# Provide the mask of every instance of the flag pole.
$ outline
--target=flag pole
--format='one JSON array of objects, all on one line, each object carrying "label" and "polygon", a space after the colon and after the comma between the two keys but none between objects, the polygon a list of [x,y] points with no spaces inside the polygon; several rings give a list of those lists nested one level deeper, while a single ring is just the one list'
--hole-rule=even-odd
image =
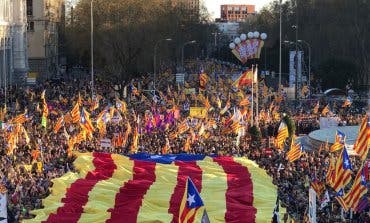
[{"label": "flag pole", "polygon": [[254,83],[254,79],[256,76],[256,124],[258,128],[259,124],[259,90],[258,73],[258,64],[255,64],[255,68],[254,72],[257,72],[256,73],[254,77],[254,73],[253,74],[253,81]]},{"label": "flag pole", "polygon": [[[253,76],[252,78],[252,86],[251,90],[252,94],[251,109],[252,110],[251,119],[251,126],[255,125],[254,124],[254,91],[253,87],[254,83],[253,85],[254,79],[253,81],[254,77]],[[254,71],[254,66],[252,63],[252,74]],[[254,76],[254,74],[252,75]]]}]

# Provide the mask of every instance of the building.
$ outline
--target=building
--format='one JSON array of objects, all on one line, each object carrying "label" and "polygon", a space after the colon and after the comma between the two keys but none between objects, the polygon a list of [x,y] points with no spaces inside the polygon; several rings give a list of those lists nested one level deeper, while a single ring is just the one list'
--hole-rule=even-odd
[{"label": "building", "polygon": [[50,78],[59,75],[60,67],[59,58],[60,60],[59,43],[59,35],[63,32],[64,22],[64,0],[26,0],[27,4],[28,32],[27,39],[28,37],[28,49],[29,67],[31,76],[41,79]]},{"label": "building", "polygon": [[23,0],[0,0],[0,87],[5,88],[10,85],[17,84],[25,80],[28,64],[27,66],[26,29],[26,14],[25,5]]},{"label": "building", "polygon": [[240,5],[228,4],[224,4],[226,5],[221,5],[221,20],[231,22],[240,22],[245,21],[248,15],[254,15],[255,13],[255,5]]},{"label": "building", "polygon": [[239,29],[239,23],[235,22],[216,22],[215,24],[218,28],[219,32],[223,34],[225,36],[230,40],[234,40],[235,38],[240,36]]}]

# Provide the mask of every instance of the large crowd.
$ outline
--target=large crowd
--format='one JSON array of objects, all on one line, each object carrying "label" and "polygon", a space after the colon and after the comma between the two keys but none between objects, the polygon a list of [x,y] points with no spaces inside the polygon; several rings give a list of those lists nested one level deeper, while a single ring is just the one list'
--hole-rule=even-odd
[{"label": "large crowd", "polygon": [[[115,86],[100,80],[95,80],[95,99],[91,99],[91,91],[88,81],[83,81],[63,79],[46,81],[33,87],[15,87],[7,89],[6,108],[2,107],[1,120],[0,180],[8,191],[8,222],[18,222],[23,219],[32,218],[31,210],[42,208],[42,199],[49,195],[53,179],[61,176],[69,171],[74,171],[73,163],[74,157],[70,152],[69,139],[77,136],[82,129],[67,118],[78,99],[90,114],[95,127],[97,118],[104,109],[116,107],[110,122],[106,122],[105,131],[96,129],[92,136],[74,143],[73,150],[82,152],[93,151],[126,154],[141,152],[156,154],[171,153],[214,154],[236,156],[245,156],[255,161],[272,176],[274,184],[278,185],[280,201],[287,211],[286,219],[290,218],[304,222],[308,209],[308,190],[313,176],[323,182],[332,154],[328,150],[315,148],[305,151],[299,160],[291,163],[287,161],[285,151],[274,148],[274,142],[283,112],[294,121],[296,126],[296,135],[303,135],[319,128],[319,114],[314,114],[312,110],[316,102],[308,101],[296,107],[286,105],[284,96],[263,85],[260,96],[268,94],[268,100],[261,100],[259,122],[258,127],[260,135],[251,131],[249,105],[241,106],[240,102],[247,96],[233,87],[231,81],[221,76],[217,81],[211,77],[204,91],[199,94],[188,89],[195,88],[198,92],[199,80],[195,78],[186,81],[184,85],[176,84],[174,77],[167,72],[160,76],[155,89],[151,77],[138,78],[124,84]],[[318,211],[318,222],[341,222],[340,206],[332,196],[336,193],[327,186],[331,199],[330,204]],[[13,150],[9,150],[8,133],[13,130],[9,124],[18,115],[26,111],[28,118],[22,125],[25,129]],[[359,125],[364,114],[362,111],[355,113],[348,109],[339,107],[332,108],[331,113],[340,114],[341,125]],[[210,105],[206,117],[199,118],[189,117],[191,106],[203,107],[206,100]],[[236,113],[241,114],[240,124],[243,133],[235,132],[229,128],[228,123],[234,118]],[[44,90],[48,111],[46,128],[41,125],[43,112],[41,95]],[[352,222],[370,222],[368,212],[364,211],[352,216]],[[66,116],[64,124],[57,133],[53,131],[57,121],[62,115]],[[100,147],[101,138],[111,139],[112,147]],[[116,144],[118,134],[129,132],[124,141]],[[122,100],[127,103],[127,110],[117,108],[117,102]],[[355,170],[359,169],[359,160],[355,157],[350,157]],[[138,144],[134,146],[134,134],[138,134]],[[181,132],[180,128],[185,122],[187,129]],[[202,68],[206,71],[212,64]],[[0,98],[5,98],[2,90]],[[94,109],[93,103],[99,103]],[[289,139],[285,148],[289,148]],[[223,111],[228,104],[230,108]]]}]

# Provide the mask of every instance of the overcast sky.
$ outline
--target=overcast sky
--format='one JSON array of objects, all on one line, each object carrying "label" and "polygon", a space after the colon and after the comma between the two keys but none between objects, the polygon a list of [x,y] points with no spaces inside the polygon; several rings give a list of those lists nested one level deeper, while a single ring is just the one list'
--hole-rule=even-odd
[{"label": "overcast sky", "polygon": [[247,4],[256,5],[256,9],[257,11],[261,9],[264,6],[268,4],[274,0],[203,0],[203,1],[209,12],[212,18],[219,18],[220,16],[220,5],[225,4]]}]

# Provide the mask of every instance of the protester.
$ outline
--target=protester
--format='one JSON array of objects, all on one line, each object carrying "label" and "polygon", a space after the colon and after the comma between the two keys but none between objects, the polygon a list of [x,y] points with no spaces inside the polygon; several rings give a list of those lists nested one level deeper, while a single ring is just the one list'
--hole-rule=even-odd
[{"label": "protester", "polygon": [[[196,63],[187,65],[188,71],[197,72],[202,68],[204,72],[215,73],[206,86],[206,90],[198,94],[192,90],[201,87],[198,78],[188,79],[184,86],[175,83],[169,72],[162,75],[157,83],[162,83],[156,87],[157,91],[142,91],[153,87],[150,77],[144,76],[126,83],[117,84],[118,88],[100,80],[95,80],[95,98],[91,99],[91,90],[87,81],[68,80],[48,81],[31,88],[8,88],[6,103],[7,107],[2,109],[1,115],[2,127],[0,131],[2,148],[0,152],[1,160],[0,166],[1,182],[8,190],[8,208],[9,222],[18,222],[26,218],[32,218],[31,210],[42,208],[42,199],[49,195],[53,179],[61,176],[69,171],[74,171],[72,150],[82,152],[93,151],[125,154],[144,152],[154,154],[173,154],[184,153],[216,155],[245,156],[255,161],[273,177],[273,182],[279,187],[279,197],[291,217],[297,220],[302,220],[307,212],[308,190],[313,177],[323,182],[331,154],[328,150],[315,148],[311,151],[306,151],[296,162],[287,162],[286,151],[275,149],[274,142],[283,113],[287,113],[296,122],[296,135],[305,134],[319,128],[319,114],[312,112],[314,104],[309,101],[300,107],[288,106],[281,95],[264,85],[260,96],[266,98],[259,104],[261,113],[258,119],[260,136],[251,132],[251,121],[250,104],[246,99],[241,106],[241,101],[248,98],[248,91],[239,91],[233,87],[233,81],[223,75],[235,70],[224,65],[219,65],[209,61],[200,65]],[[339,204],[331,198],[330,204],[318,211],[318,222],[334,222],[340,219]],[[360,113],[351,113],[351,110],[338,107],[331,110],[333,114],[340,112],[341,125],[359,125],[364,114]],[[73,123],[73,108],[78,104],[79,113],[83,107],[90,115],[94,131],[86,133],[88,126],[81,125],[79,115],[77,123]],[[207,107],[207,115],[200,118],[189,117],[189,107]],[[353,221],[362,222],[370,217],[364,212],[353,216]],[[358,158],[350,157],[355,174],[360,165]],[[101,139],[109,139],[111,146],[100,147]],[[16,117],[26,113],[26,120],[19,124]],[[54,132],[55,127],[62,116],[64,121],[59,130]],[[326,186],[332,198],[334,194],[333,190]],[[16,135],[17,141],[8,140]],[[42,124],[45,115],[47,124]],[[288,149],[289,140],[285,140]],[[1,99],[5,96],[2,90]],[[162,66],[161,70],[169,70]],[[272,148],[268,154],[267,148]]]}]

